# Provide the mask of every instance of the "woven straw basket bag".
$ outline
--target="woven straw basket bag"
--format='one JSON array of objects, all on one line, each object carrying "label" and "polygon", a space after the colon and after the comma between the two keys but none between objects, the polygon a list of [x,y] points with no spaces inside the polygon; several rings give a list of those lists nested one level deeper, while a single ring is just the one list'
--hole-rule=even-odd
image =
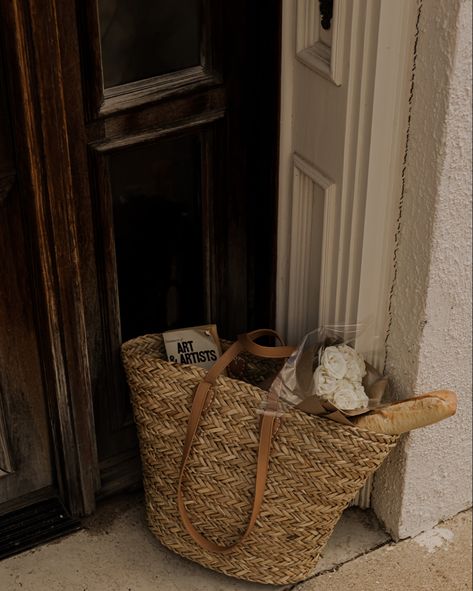
[{"label": "woven straw basket bag", "polygon": [[[214,570],[249,581],[277,584],[295,583],[313,574],[320,554],[342,512],[397,441],[396,437],[366,431],[294,410],[287,412],[280,419],[277,413],[259,412],[266,393],[256,385],[276,371],[293,350],[288,347],[264,347],[252,342],[260,336],[276,333],[264,330],[243,335],[227,349],[209,372],[199,367],[168,362],[161,335],[145,335],[122,344],[122,356],[132,396],[132,402],[139,438],[149,527],[163,544],[177,553]],[[245,367],[245,380],[232,378],[232,367]],[[220,375],[227,366],[228,376]]]}]

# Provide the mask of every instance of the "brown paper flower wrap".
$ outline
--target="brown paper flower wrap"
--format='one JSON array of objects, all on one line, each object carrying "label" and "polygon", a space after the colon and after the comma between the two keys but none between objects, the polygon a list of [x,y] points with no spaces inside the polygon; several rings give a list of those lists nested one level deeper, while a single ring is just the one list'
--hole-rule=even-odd
[{"label": "brown paper flower wrap", "polygon": [[382,375],[372,366],[365,362],[367,372],[363,379],[362,384],[369,399],[369,403],[367,407],[361,409],[349,410],[343,410],[338,408],[333,404],[327,401],[322,400],[316,395],[308,396],[295,406],[296,408],[304,412],[326,418],[347,425],[352,425],[350,418],[364,414],[373,410],[383,408],[391,405],[388,401],[390,397],[389,381],[387,377]]}]

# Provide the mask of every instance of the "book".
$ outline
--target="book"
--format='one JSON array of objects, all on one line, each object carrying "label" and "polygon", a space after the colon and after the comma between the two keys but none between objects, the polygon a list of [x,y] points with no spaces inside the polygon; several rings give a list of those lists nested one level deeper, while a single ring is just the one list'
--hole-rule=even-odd
[{"label": "book", "polygon": [[209,370],[221,355],[221,348],[216,326],[212,324],[167,331],[163,333],[163,338],[167,356],[169,361],[184,364],[193,364]]}]

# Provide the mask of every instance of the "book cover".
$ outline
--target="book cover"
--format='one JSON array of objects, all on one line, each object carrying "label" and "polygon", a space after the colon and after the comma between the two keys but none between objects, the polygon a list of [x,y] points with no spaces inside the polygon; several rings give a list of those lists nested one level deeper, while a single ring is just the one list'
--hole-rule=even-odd
[{"label": "book cover", "polygon": [[213,324],[173,330],[164,332],[163,337],[168,360],[176,363],[197,365],[206,369],[209,369],[221,355],[221,349],[216,326]]}]

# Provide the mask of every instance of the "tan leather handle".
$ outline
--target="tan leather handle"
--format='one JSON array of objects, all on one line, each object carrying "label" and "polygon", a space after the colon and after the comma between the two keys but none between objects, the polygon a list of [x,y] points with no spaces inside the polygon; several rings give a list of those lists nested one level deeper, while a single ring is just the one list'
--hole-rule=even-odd
[{"label": "tan leather handle", "polygon": [[263,414],[260,426],[260,430],[256,477],[252,512],[246,529],[242,536],[234,543],[228,546],[221,546],[207,539],[193,526],[186,509],[183,496],[182,486],[185,470],[197,429],[200,423],[203,411],[208,405],[211,394],[210,390],[218,376],[231,362],[237,355],[245,349],[255,355],[267,358],[286,358],[295,350],[290,347],[263,347],[254,343],[254,339],[264,336],[276,336],[282,343],[282,340],[275,331],[263,329],[251,332],[240,336],[218,360],[207,373],[205,378],[198,386],[195,393],[189,418],[185,437],[177,491],[177,503],[180,516],[184,526],[193,540],[206,550],[222,554],[230,552],[240,545],[250,534],[255,524],[260,511],[263,500],[269,463],[271,444],[276,418],[274,414]]},{"label": "tan leather handle", "polygon": [[255,339],[264,336],[274,336],[282,343],[284,342],[278,333],[269,329],[262,329],[246,333],[238,336],[238,340],[242,345],[245,350],[257,356],[264,358],[287,358],[295,351],[294,347],[285,346],[275,347],[268,347],[260,345],[254,342]]}]

